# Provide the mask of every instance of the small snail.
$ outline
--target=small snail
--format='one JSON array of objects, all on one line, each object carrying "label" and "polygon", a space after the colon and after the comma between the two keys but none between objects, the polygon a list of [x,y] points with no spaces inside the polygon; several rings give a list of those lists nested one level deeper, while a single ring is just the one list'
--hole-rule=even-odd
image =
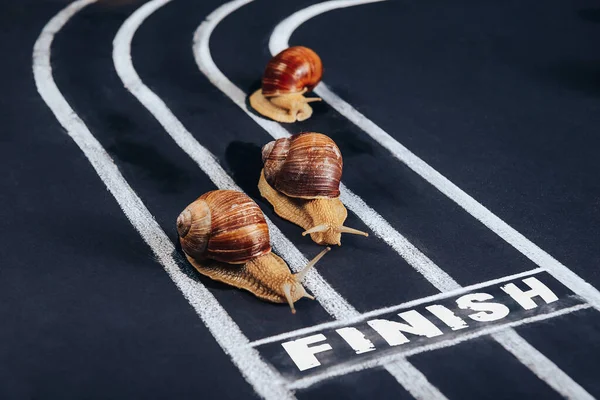
[{"label": "small snail", "polygon": [[189,262],[201,273],[215,280],[249,291],[261,299],[277,303],[287,303],[295,314],[294,302],[303,297],[314,299],[311,295],[307,294],[301,282],[308,271],[330,248],[324,250],[312,260],[308,264],[300,273],[292,274],[287,265],[281,258],[271,252],[269,232],[263,213],[255,202],[243,193],[229,190],[216,190],[204,194],[186,208],[177,219],[177,230],[179,234],[181,246]]},{"label": "small snail", "polygon": [[312,109],[308,103],[322,100],[318,98],[304,98],[304,93],[312,90],[321,80],[323,71],[322,63],[318,55],[311,49],[297,45],[284,50],[272,58],[267,65],[262,78],[262,87],[250,96],[250,104],[260,114],[277,121],[290,123],[308,119],[312,114]]},{"label": "small snail", "polygon": [[310,234],[313,241],[319,244],[334,244],[341,245],[341,232],[369,236],[365,233],[342,225],[347,217],[347,210],[339,198],[340,192],[339,188],[343,163],[341,153],[334,141],[327,136],[319,133],[302,133],[267,143],[262,150],[263,168],[258,185],[261,195],[269,201],[278,215],[304,228],[303,236]]}]

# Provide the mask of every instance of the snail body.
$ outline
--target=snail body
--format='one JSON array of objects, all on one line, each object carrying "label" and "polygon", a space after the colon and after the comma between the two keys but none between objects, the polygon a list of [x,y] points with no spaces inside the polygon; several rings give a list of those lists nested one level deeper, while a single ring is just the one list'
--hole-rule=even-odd
[{"label": "snail body", "polygon": [[206,193],[185,208],[177,219],[177,228],[182,249],[187,259],[200,273],[218,281],[249,291],[261,299],[277,303],[288,303],[295,314],[294,303],[302,297],[312,298],[300,283],[308,271],[329,249],[324,250],[316,257],[299,273],[292,274],[287,265],[281,258],[271,252],[270,240],[267,223],[258,205],[246,195],[240,192],[228,190],[217,190]]},{"label": "snail body", "polygon": [[347,210],[339,198],[340,192],[339,187],[342,174],[343,161],[340,150],[332,139],[320,133],[302,133],[268,143],[261,149],[264,167],[261,173],[258,186],[262,196],[269,201],[278,215],[304,228],[303,236],[310,234],[312,240],[319,244],[341,245],[341,233],[348,233],[368,236],[368,234],[343,225],[347,217]]},{"label": "snail body", "polygon": [[300,46],[295,46],[284,50],[273,57],[267,65],[262,78],[262,87],[250,96],[250,104],[260,114],[277,121],[290,123],[308,119],[312,114],[312,109],[308,103],[322,100],[318,98],[305,98],[304,94],[312,90],[321,81],[323,70],[322,63],[318,55],[311,49]]}]

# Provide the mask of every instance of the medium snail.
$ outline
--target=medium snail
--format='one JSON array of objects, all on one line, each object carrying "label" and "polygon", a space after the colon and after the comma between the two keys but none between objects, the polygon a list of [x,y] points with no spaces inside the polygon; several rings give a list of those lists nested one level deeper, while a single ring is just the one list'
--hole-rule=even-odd
[{"label": "medium snail", "polygon": [[343,164],[341,152],[333,140],[327,136],[319,133],[301,133],[290,137],[276,140],[265,145],[262,150],[263,167],[258,185],[261,195],[269,201],[278,215],[304,228],[303,236],[310,234],[313,241],[319,244],[341,245],[341,233],[347,233],[368,236],[367,233],[342,225],[347,217],[347,210],[339,198],[340,192],[339,188]]},{"label": "medium snail", "polygon": [[215,280],[249,291],[259,298],[276,303],[287,303],[295,314],[294,302],[303,297],[315,299],[306,292],[301,282],[308,271],[330,248],[324,250],[306,265],[300,273],[292,274],[287,265],[281,258],[271,252],[269,232],[263,213],[255,202],[243,193],[229,190],[217,190],[206,193],[189,205],[185,209],[177,218],[177,228],[182,249],[190,263],[201,273]]},{"label": "medium snail", "polygon": [[322,63],[318,55],[311,49],[297,45],[284,50],[272,58],[267,65],[262,78],[262,87],[250,96],[250,104],[260,114],[277,121],[290,123],[308,119],[312,114],[312,109],[308,103],[322,100],[318,98],[307,98],[302,95],[311,90],[321,81],[323,70]]}]

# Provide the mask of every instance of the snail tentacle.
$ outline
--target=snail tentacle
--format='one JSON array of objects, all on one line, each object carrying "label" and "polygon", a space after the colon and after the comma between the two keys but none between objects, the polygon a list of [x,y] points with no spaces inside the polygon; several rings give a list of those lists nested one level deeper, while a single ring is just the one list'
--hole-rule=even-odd
[{"label": "snail tentacle", "polygon": [[291,285],[288,283],[282,285],[282,290],[285,295],[285,297],[290,307],[292,314],[296,314],[296,310],[294,306],[294,302],[292,298],[291,291]]},{"label": "snail tentacle", "polygon": [[350,234],[361,235],[367,237],[370,235],[366,232],[362,231],[352,228],[344,226],[339,226],[341,227],[335,228],[341,233],[346,233]]},{"label": "snail tentacle", "polygon": [[299,283],[303,280],[308,272],[325,254],[331,250],[331,247],[327,247],[323,250],[316,256],[299,272],[294,275],[296,281]]},{"label": "snail tentacle", "polygon": [[330,229],[330,227],[326,224],[321,224],[316,226],[315,226],[302,232],[302,236],[306,236],[308,234],[322,232],[324,232]]}]

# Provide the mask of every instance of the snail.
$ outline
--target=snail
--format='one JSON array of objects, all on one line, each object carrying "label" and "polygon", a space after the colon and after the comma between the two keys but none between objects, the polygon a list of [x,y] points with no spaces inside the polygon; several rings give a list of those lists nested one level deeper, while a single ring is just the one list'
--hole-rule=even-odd
[{"label": "snail", "polygon": [[259,298],[276,303],[288,303],[293,314],[295,311],[294,302],[303,297],[315,299],[306,292],[301,282],[309,270],[330,248],[325,249],[309,262],[301,272],[292,275],[287,265],[281,258],[271,252],[270,240],[268,228],[264,215],[256,203],[244,193],[230,190],[215,190],[204,194],[184,209],[177,219],[177,229],[181,246],[186,258],[200,273],[218,281],[249,291]]},{"label": "snail", "polygon": [[303,236],[310,234],[313,241],[319,244],[341,245],[341,233],[347,233],[368,236],[367,233],[343,225],[347,217],[347,210],[339,198],[340,192],[339,188],[343,164],[341,152],[333,140],[327,136],[319,133],[302,133],[267,143],[262,149],[263,166],[258,185],[261,194],[274,208],[276,214],[304,228]]},{"label": "snail", "polygon": [[312,115],[312,109],[308,103],[322,100],[318,98],[307,98],[302,95],[311,90],[321,81],[323,70],[322,63],[318,55],[312,50],[306,47],[296,46],[284,50],[273,57],[267,65],[262,78],[262,87],[250,96],[250,104],[260,114],[277,121],[289,123],[306,120]]}]

